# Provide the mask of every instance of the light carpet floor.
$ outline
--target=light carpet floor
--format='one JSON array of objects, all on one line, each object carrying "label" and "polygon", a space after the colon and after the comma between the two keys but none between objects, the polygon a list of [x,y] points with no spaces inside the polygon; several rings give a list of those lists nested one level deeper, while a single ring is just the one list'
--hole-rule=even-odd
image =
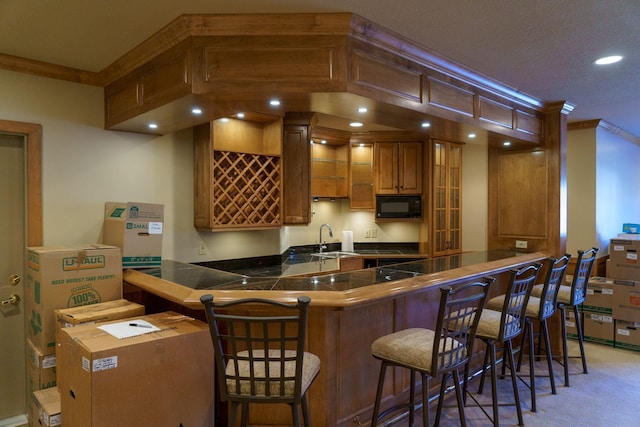
[{"label": "light carpet floor", "polygon": [[[631,427],[640,426],[640,353],[591,343],[585,343],[588,369],[588,374],[582,374],[582,366],[579,358],[570,358],[570,387],[565,387],[563,369],[561,365],[554,362],[557,395],[552,395],[548,377],[537,377],[548,374],[548,370],[544,359],[536,363],[536,382],[537,412],[531,412],[530,390],[524,382],[518,380],[518,388],[522,404],[524,426],[536,427],[560,426],[567,427],[598,427],[602,426]],[[443,427],[460,426],[454,393],[449,393],[445,400],[445,409],[439,425]],[[465,412],[468,426],[474,427],[491,425],[491,420],[468,398]],[[489,405],[484,409],[491,415],[491,392],[489,376],[487,376],[483,395],[477,396],[478,379],[471,380],[469,389],[482,405]],[[515,406],[510,405],[499,407],[500,425],[507,426],[514,426],[518,424]],[[499,399],[501,403],[514,403],[510,380],[507,371],[507,378],[498,379]],[[524,359],[520,375],[528,384],[528,363]],[[570,341],[569,355],[579,355],[577,342]],[[407,426],[407,418],[390,424],[394,427]],[[435,401],[431,405],[431,425],[435,418]],[[414,425],[422,425],[422,419],[418,419]]]}]

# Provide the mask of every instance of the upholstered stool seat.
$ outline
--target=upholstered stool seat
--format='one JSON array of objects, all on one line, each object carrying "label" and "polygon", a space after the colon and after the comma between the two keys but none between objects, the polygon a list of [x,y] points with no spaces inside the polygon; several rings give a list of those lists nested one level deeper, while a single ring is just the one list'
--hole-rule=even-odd
[{"label": "upholstered stool seat", "polygon": [[[255,350],[253,356],[255,361],[251,364],[248,351],[242,351],[238,353],[238,376],[236,370],[235,364],[229,363],[226,368],[227,384],[227,391],[228,395],[261,396],[280,396],[293,398],[295,392],[296,354],[295,350],[285,350],[283,360],[285,360],[283,374],[280,370],[281,351],[275,350],[269,350],[269,357],[272,361],[267,364],[265,360],[265,354],[263,350]],[[301,381],[301,393],[304,394],[317,375],[320,369],[320,358],[312,353],[304,352]],[[277,381],[281,376],[292,379],[284,381],[284,391],[280,390],[281,383]],[[248,378],[253,375],[254,390],[252,393],[250,380],[241,380],[240,378]],[[267,393],[267,377],[273,381],[269,381],[269,393]]]}]

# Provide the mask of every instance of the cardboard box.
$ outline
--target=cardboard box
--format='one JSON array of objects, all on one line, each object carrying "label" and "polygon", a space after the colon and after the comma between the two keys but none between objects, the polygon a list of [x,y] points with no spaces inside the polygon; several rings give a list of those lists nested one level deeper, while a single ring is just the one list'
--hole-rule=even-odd
[{"label": "cardboard box", "polygon": [[640,232],[639,234],[629,233],[619,233],[617,237],[617,238],[621,239],[630,240],[640,240]]},{"label": "cardboard box", "polygon": [[124,268],[155,267],[161,265],[162,253],[164,205],[156,204],[129,202],[106,202],[105,209],[103,243],[116,246],[122,248],[122,263]]},{"label": "cardboard box", "polygon": [[60,394],[56,387],[42,390],[40,390],[33,392],[31,401],[30,420],[32,426],[34,427],[47,426],[45,427],[61,426],[61,401]]},{"label": "cardboard box", "polygon": [[578,339],[578,335],[576,322],[575,317],[573,310],[567,310],[565,313],[565,324],[567,333],[567,337],[573,339]]},{"label": "cardboard box", "polygon": [[128,301],[124,298],[119,300],[109,301],[93,305],[54,310],[56,321],[56,328],[72,327],[87,324],[91,324],[145,315],[145,307],[139,304]]},{"label": "cardboard box", "polygon": [[610,315],[583,310],[584,336],[584,340],[586,341],[613,346],[614,344],[614,326],[613,317]]},{"label": "cardboard box", "polygon": [[29,394],[35,391],[52,387],[56,388],[57,382],[56,376],[57,374],[57,363],[56,354],[43,355],[30,340],[27,339],[26,355],[27,361],[26,365],[27,375],[27,390]]},{"label": "cardboard box", "polygon": [[614,283],[614,294],[612,300],[612,314],[615,319],[624,320],[634,322],[640,322],[640,282],[627,280],[628,281],[618,280]]},{"label": "cardboard box", "polygon": [[640,351],[640,322],[632,322],[615,319],[615,346],[621,348],[629,349],[631,350]]},{"label": "cardboard box", "polygon": [[638,258],[640,251],[640,240],[618,239],[610,239],[609,258],[607,265],[607,276],[612,278],[624,280],[636,280],[640,281],[640,261]]},{"label": "cardboard box", "polygon": [[612,301],[614,290],[614,284],[616,280],[609,278],[594,276],[589,279],[586,298],[583,304],[583,309],[593,312],[597,312],[610,315],[612,314]]},{"label": "cardboard box", "polygon": [[[181,426],[197,427],[212,426],[214,418],[214,370],[213,348],[207,323],[173,312],[151,314],[135,320],[139,323],[148,322],[154,329],[129,326],[130,321],[118,321],[60,329],[58,337],[58,385],[61,395],[61,406],[65,427],[96,427]],[[141,334],[120,339],[116,336],[118,332],[129,334]],[[107,328],[115,328],[108,333]]]},{"label": "cardboard box", "polygon": [[27,247],[27,279],[25,287],[25,306],[27,322],[27,337],[43,355],[55,354],[55,342],[56,332],[54,310],[58,309],[99,303],[122,298],[122,275],[121,252],[118,247],[99,245],[83,245],[66,247]]}]

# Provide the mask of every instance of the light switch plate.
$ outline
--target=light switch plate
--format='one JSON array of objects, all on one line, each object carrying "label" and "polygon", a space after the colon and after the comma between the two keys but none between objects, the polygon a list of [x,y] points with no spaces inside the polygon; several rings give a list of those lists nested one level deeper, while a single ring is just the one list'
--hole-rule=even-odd
[{"label": "light switch plate", "polygon": [[526,249],[528,245],[527,246],[527,241],[520,240],[516,240],[515,244],[516,248],[525,249]]}]

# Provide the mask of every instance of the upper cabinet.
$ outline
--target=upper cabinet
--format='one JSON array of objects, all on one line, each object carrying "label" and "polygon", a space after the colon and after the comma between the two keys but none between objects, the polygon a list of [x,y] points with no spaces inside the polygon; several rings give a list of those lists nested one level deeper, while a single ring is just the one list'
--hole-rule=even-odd
[{"label": "upper cabinet", "polygon": [[413,194],[417,195],[422,194],[422,142],[377,142],[375,145],[375,184],[376,194]]},{"label": "upper cabinet", "polygon": [[312,197],[330,198],[345,198],[349,196],[349,148],[350,132],[343,131],[321,127],[314,127],[312,132],[311,157],[311,193]]},{"label": "upper cabinet", "polygon": [[350,146],[350,208],[356,210],[374,210],[375,206],[374,179],[374,151],[372,143],[362,142],[352,142]]},{"label": "upper cabinet", "polygon": [[315,113],[287,113],[284,118],[283,135],[283,216],[285,225],[308,224],[311,220],[310,176],[311,136],[312,129],[315,123]]},{"label": "upper cabinet", "polygon": [[334,198],[344,198],[348,197],[348,145],[328,145],[319,143],[316,141],[312,144],[311,175],[311,193],[313,197]]},{"label": "upper cabinet", "polygon": [[197,229],[213,231],[237,229],[255,229],[281,227],[282,223],[281,203],[282,195],[281,173],[282,141],[282,119],[256,114],[246,120],[222,119],[194,127],[194,224]]}]

